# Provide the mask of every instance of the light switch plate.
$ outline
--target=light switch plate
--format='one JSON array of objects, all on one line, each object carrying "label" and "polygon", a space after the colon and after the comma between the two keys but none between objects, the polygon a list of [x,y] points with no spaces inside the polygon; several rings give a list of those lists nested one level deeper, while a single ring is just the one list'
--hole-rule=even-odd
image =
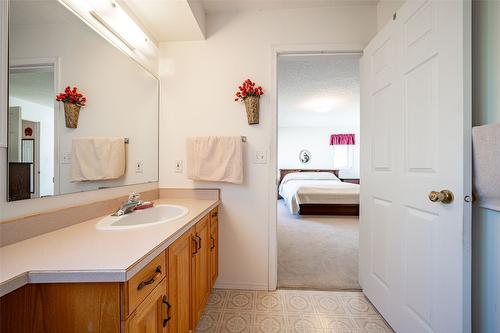
[{"label": "light switch plate", "polygon": [[72,162],[72,153],[70,152],[64,152],[62,155],[61,163],[64,164],[71,164]]},{"label": "light switch plate", "polygon": [[143,160],[137,160],[136,163],[135,172],[138,173],[143,173]]},{"label": "light switch plate", "polygon": [[182,173],[183,171],[183,161],[181,160],[176,160],[175,163],[174,167],[174,171],[177,173]]},{"label": "light switch plate", "polygon": [[258,164],[267,164],[267,151],[263,150],[256,150],[258,151],[254,151],[253,158],[253,163]]}]

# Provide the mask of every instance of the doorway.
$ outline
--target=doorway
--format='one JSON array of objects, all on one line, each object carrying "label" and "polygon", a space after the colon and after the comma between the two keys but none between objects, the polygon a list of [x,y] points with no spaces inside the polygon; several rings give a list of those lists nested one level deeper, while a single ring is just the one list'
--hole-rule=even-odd
[{"label": "doorway", "polygon": [[[359,175],[359,144],[356,139],[359,135],[359,54],[287,54],[278,56],[278,172],[280,180],[278,206],[278,288],[287,289],[343,290],[359,290],[358,275],[358,235]],[[337,141],[336,137],[351,138],[345,142]]]},{"label": "doorway", "polygon": [[[360,290],[358,279],[358,223],[359,203],[359,61],[361,54],[356,47],[336,46],[336,50],[326,51],[304,50],[276,52],[276,100],[277,108],[276,139],[277,147],[275,167],[272,172],[277,175],[277,185],[274,190],[280,194],[273,204],[276,208],[276,287],[281,289],[330,290]],[[352,141],[336,141],[341,135]],[[337,202],[333,196],[344,196]]]},{"label": "doorway", "polygon": [[9,178],[9,201],[31,198],[35,198],[54,195],[56,191],[54,180],[57,168],[55,125],[56,121],[55,108],[55,64],[37,64],[19,61],[9,68],[9,154],[9,174],[14,176]]}]

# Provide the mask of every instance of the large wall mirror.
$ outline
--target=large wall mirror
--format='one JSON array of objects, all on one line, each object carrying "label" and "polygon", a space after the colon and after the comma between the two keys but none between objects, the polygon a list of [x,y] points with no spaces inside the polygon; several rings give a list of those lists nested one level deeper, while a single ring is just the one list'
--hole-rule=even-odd
[{"label": "large wall mirror", "polygon": [[[39,1],[9,0],[9,71],[8,138],[8,201],[57,195],[134,184],[158,181],[158,79],[102,37],[58,1]],[[66,104],[55,99],[68,85],[84,96],[67,96]],[[83,105],[78,112],[78,103]]]}]

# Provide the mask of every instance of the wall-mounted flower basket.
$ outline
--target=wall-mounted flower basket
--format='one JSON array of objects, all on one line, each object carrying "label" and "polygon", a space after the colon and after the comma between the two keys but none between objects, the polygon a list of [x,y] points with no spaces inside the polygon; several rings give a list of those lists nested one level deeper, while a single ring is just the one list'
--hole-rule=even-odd
[{"label": "wall-mounted flower basket", "polygon": [[258,124],[259,124],[259,103],[260,97],[258,96],[250,96],[244,99],[248,122],[249,125]]},{"label": "wall-mounted flower basket", "polygon": [[264,94],[262,87],[255,87],[255,83],[248,79],[247,78],[238,89],[239,89],[236,93],[235,101],[244,101],[247,115],[248,124],[250,125],[259,124],[259,108],[260,96]]},{"label": "wall-mounted flower basket", "polygon": [[56,96],[56,100],[64,103],[65,118],[66,128],[77,128],[80,110],[82,106],[85,106],[86,102],[86,97],[83,96],[83,94],[79,93],[75,86],[72,90],[69,86],[65,88],[65,91]]},{"label": "wall-mounted flower basket", "polygon": [[81,106],[76,104],[70,103],[64,103],[65,119],[66,127],[69,128],[77,128],[78,124],[79,114],[81,107]]}]

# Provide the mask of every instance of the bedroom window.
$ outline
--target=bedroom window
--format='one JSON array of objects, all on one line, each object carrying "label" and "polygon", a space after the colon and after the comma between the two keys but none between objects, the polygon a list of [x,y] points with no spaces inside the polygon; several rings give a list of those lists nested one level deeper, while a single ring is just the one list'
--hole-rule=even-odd
[{"label": "bedroom window", "polygon": [[333,164],[334,169],[340,169],[338,170],[345,169],[343,170],[352,168],[353,164],[353,162],[352,145],[335,145],[333,151],[334,149],[333,159],[334,163]]}]

